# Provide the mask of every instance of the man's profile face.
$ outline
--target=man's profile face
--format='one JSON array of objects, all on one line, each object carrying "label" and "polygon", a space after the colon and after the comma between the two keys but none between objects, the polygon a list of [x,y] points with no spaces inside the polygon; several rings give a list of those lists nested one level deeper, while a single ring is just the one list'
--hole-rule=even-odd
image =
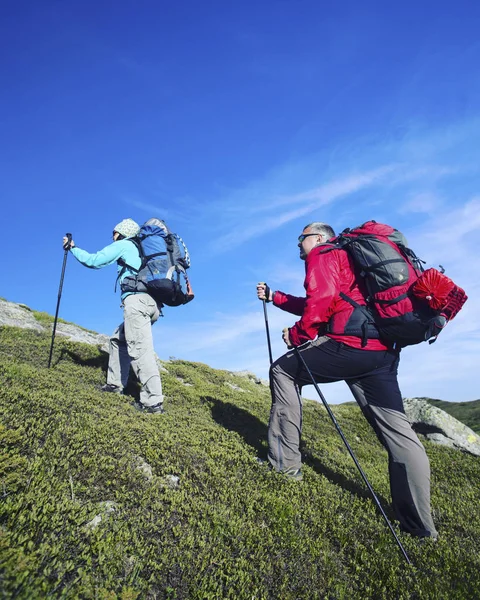
[{"label": "man's profile face", "polygon": [[308,255],[312,249],[318,245],[323,242],[324,238],[323,234],[316,232],[312,232],[311,228],[307,227],[303,231],[299,238],[298,246],[300,249],[300,256],[301,260],[305,260]]}]

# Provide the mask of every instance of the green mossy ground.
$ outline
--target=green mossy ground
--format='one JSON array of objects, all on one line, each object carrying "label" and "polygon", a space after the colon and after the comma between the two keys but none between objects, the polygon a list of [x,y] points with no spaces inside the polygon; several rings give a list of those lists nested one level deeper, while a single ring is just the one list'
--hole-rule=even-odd
[{"label": "green mossy ground", "polygon": [[[28,310],[32,313],[34,317],[41,325],[45,326],[49,326],[53,324],[55,320],[54,316],[50,315],[49,313],[37,311],[31,309],[25,305],[20,305],[24,308]],[[60,323],[70,325],[74,325],[78,328],[84,331],[95,334],[96,332],[74,324],[74,323],[66,321],[60,318],[57,318],[57,323]]]},{"label": "green mossy ground", "polygon": [[[106,355],[94,347],[57,338],[52,369],[46,369],[51,335],[2,326],[0,330],[0,444],[0,589],[2,598],[93,598],[101,600],[167,599],[389,599],[478,599],[480,586],[480,510],[480,459],[426,443],[432,466],[432,502],[440,541],[424,544],[397,532],[415,566],[407,566],[322,405],[305,400],[304,437],[304,482],[292,482],[256,463],[256,456],[265,457],[270,398],[268,389],[247,379],[200,364],[176,360],[167,365],[169,374],[161,374],[167,399],[165,415],[143,415],[131,406],[138,387],[130,383],[132,397],[108,395],[96,389],[105,381]],[[355,406],[336,406],[334,412],[390,518],[386,455]],[[149,480],[139,466],[142,460],[152,466],[153,477]],[[86,526],[99,513],[104,515],[97,529]],[[169,487],[168,475],[180,477],[179,487]],[[104,502],[115,502],[113,512],[107,513]],[[233,390],[227,383],[240,387],[243,391]]]}]

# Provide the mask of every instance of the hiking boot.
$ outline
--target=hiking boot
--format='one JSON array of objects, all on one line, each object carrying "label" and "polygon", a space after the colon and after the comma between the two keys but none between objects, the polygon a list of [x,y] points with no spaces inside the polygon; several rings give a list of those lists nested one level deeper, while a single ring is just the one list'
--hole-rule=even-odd
[{"label": "hiking boot", "polygon": [[155,405],[151,406],[145,406],[139,402],[135,402],[133,405],[134,407],[137,411],[149,414],[164,414],[165,410],[163,406],[163,403],[159,403]]},{"label": "hiking boot", "polygon": [[290,479],[297,481],[302,481],[303,477],[302,473],[301,468],[290,468],[280,472],[285,475]]},{"label": "hiking boot", "polygon": [[163,406],[163,403],[159,403],[157,404],[152,406],[148,406],[144,407],[144,412],[152,414],[164,414],[165,410]]},{"label": "hiking boot", "polygon": [[113,393],[121,395],[123,395],[123,389],[113,384],[106,384],[102,386],[101,385],[100,389],[102,392]]}]

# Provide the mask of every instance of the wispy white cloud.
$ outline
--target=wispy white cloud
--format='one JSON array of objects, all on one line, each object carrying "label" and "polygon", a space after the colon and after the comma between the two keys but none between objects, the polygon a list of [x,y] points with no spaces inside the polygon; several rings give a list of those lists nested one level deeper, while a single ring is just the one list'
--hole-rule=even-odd
[{"label": "wispy white cloud", "polygon": [[386,177],[398,170],[398,165],[391,164],[383,166],[376,169],[353,174],[347,174],[325,184],[306,191],[302,191],[296,194],[292,194],[269,201],[267,198],[261,207],[254,207],[254,211],[275,209],[281,206],[309,202],[316,202],[313,206],[309,204],[307,209],[310,211],[317,207],[334,201],[346,195],[354,193],[368,186],[381,181]]},{"label": "wispy white cloud", "polygon": [[459,240],[471,239],[470,235],[480,229],[480,196],[474,196],[466,202],[455,208],[446,211],[442,214],[435,217],[433,221],[434,227],[428,235],[429,240],[444,244],[447,239],[451,239],[453,247],[457,244]]},{"label": "wispy white cloud", "polygon": [[129,205],[142,211],[149,214],[151,216],[156,216],[161,219],[167,219],[171,216],[171,212],[159,203],[155,204],[148,202],[146,202],[129,197],[124,197],[124,202]]},{"label": "wispy white cloud", "polygon": [[[229,227],[228,234],[218,237],[214,243],[214,250],[223,251],[226,246],[231,249],[267,231],[271,232],[292,221],[310,214],[318,209],[334,202],[345,196],[359,191],[380,181],[395,170],[395,165],[386,165],[377,169],[353,175],[347,175],[318,187],[281,197],[268,197],[261,202],[250,206],[243,203],[242,208],[243,219],[234,227]],[[253,224],[255,213],[261,212],[270,212],[270,215],[256,218]],[[289,205],[296,208],[279,213],[278,208]]]},{"label": "wispy white cloud", "polygon": [[422,192],[418,193],[415,193],[400,207],[399,212],[400,214],[405,213],[431,213],[436,209],[440,207],[442,202],[438,196],[431,192]]},{"label": "wispy white cloud", "polygon": [[[457,128],[451,128],[420,139],[408,136],[395,147],[390,143],[369,148],[366,154],[360,145],[356,150],[352,149],[346,165],[340,164],[329,180],[318,185],[308,185],[311,181],[318,182],[323,162],[318,156],[316,169],[314,157],[309,157],[303,166],[298,162],[273,169],[261,179],[249,183],[235,190],[223,190],[221,198],[207,205],[206,210],[215,212],[216,227],[227,234],[218,236],[209,248],[215,253],[237,247],[261,235],[267,230],[272,232],[296,220],[328,207],[339,206],[347,215],[360,207],[384,208],[387,201],[393,203],[388,212],[395,208],[399,214],[418,213],[429,214],[442,207],[444,198],[439,189],[444,181],[463,175],[472,175],[476,168],[471,156],[456,155],[456,144],[464,140],[467,130],[462,124]],[[359,204],[354,201],[360,194],[363,198]],[[480,123],[475,124],[480,136]],[[362,169],[361,164],[369,165]],[[352,141],[349,146],[355,147]]]},{"label": "wispy white cloud", "polygon": [[153,200],[145,200],[139,195],[134,196],[128,195],[123,195],[122,200],[125,204],[139,210],[144,213],[146,218],[152,217],[156,217],[174,224],[180,223],[184,224],[198,222],[199,216],[198,208],[192,208],[192,199],[188,197],[177,197],[174,199],[166,200],[169,194],[163,191],[161,193],[155,192],[148,196],[153,198]]}]

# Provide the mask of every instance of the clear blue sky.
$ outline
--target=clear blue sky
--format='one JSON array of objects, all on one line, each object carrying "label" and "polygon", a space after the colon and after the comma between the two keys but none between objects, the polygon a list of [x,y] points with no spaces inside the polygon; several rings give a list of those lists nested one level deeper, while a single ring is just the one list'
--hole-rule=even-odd
[{"label": "clear blue sky", "polygon": [[[197,298],[184,308],[168,309],[154,329],[157,354],[205,362],[216,368],[249,369],[266,378],[268,365],[262,307],[255,297],[255,282],[266,279],[272,287],[301,295],[304,264],[299,261],[296,240],[304,225],[314,220],[327,221],[337,230],[374,218],[401,229],[428,266],[440,264],[471,296],[465,308],[434,345],[407,349],[403,354],[400,379],[404,396],[429,396],[453,401],[477,399],[480,346],[480,271],[478,243],[480,224],[480,42],[480,4],[472,1],[365,1],[321,2],[314,0],[153,1],[155,0],[2,2],[0,21],[0,171],[3,225],[1,296],[54,314],[63,255],[60,238],[70,230],[78,246],[93,253],[110,243],[112,226],[127,216],[141,222],[154,215],[164,219],[185,239],[192,256],[191,278]],[[68,258],[60,317],[109,334],[122,318],[118,299],[114,294],[115,266],[92,272]],[[280,330],[294,321],[287,313],[268,307],[275,356],[284,352]],[[343,383],[325,386],[326,397],[333,403],[352,399]]]}]

